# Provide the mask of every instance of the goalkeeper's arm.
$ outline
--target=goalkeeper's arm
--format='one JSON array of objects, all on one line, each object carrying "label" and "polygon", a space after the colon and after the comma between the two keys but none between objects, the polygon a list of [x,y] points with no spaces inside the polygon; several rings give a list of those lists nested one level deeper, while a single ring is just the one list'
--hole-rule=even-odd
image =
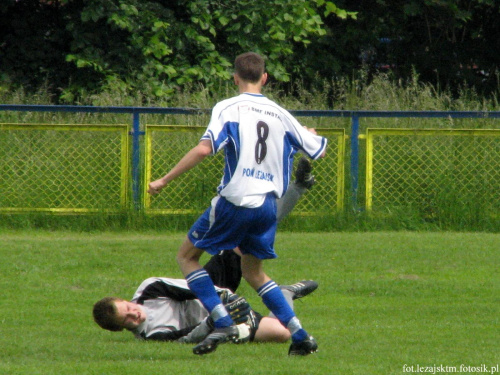
[{"label": "goalkeeper's arm", "polygon": [[148,336],[141,335],[139,338],[146,340],[161,341],[177,341],[183,343],[198,343],[202,341],[213,329],[213,323],[212,319],[208,317],[204,319],[201,323],[195,326],[188,327],[180,330],[167,330],[156,332]]},{"label": "goalkeeper's arm", "polygon": [[213,324],[213,320],[209,317],[207,317],[198,325],[193,329],[186,335],[176,340],[182,343],[198,343],[202,341],[214,328]]},{"label": "goalkeeper's arm", "polygon": [[179,340],[184,337],[198,327],[190,327],[179,330],[170,330],[158,331],[149,335],[150,336],[145,336],[144,334],[136,335],[137,338],[145,340],[158,341],[174,341]]},{"label": "goalkeeper's arm", "polygon": [[[252,310],[248,302],[245,298],[226,291],[221,295],[221,299],[227,311],[238,328],[239,334],[238,342],[243,342],[252,341],[258,328],[262,316]],[[176,340],[183,343],[196,343],[200,342],[210,333],[211,333],[214,327],[213,321],[211,317],[208,317],[186,335]]]}]

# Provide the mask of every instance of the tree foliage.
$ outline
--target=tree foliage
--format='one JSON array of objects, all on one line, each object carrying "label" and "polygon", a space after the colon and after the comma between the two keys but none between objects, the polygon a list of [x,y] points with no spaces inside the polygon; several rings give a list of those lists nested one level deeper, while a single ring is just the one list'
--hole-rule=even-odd
[{"label": "tree foliage", "polygon": [[[32,25],[32,30],[22,35],[3,30],[2,37],[8,41],[4,48],[6,55],[5,64],[13,69],[3,71],[12,80],[27,83],[22,77],[31,67],[17,68],[13,59],[16,46],[21,44],[31,47],[36,51],[46,51],[47,56],[38,56],[33,63],[41,67],[57,64],[64,65],[67,70],[65,95],[80,89],[97,90],[107,88],[123,90],[137,90],[159,96],[172,94],[176,88],[191,82],[201,82],[207,86],[219,79],[229,79],[233,59],[236,54],[249,50],[259,52],[269,57],[268,68],[275,79],[282,81],[290,80],[287,68],[281,61],[293,53],[295,44],[308,45],[312,37],[326,34],[321,15],[338,14],[344,17],[351,15],[322,0],[269,0],[265,1],[245,0],[224,1],[220,0],[148,0],[68,0],[50,1],[20,0],[2,8],[3,14],[11,14],[20,19],[29,12],[28,8],[37,9],[23,25]],[[62,32],[64,44],[56,49],[57,55],[49,56],[54,49],[47,35],[54,32]],[[54,18],[60,21],[50,24],[44,23],[47,18]],[[53,80],[58,72],[49,72],[49,82]],[[43,75],[38,71],[32,75],[35,80]],[[13,23],[15,31],[24,29]]]},{"label": "tree foliage", "polygon": [[[498,89],[498,75],[500,66],[497,52],[500,48],[500,2],[493,0],[375,0],[367,1],[338,1],[339,6],[349,4],[350,9],[359,13],[356,23],[350,22],[339,25],[337,21],[326,25],[336,35],[343,35],[345,50],[338,50],[339,44],[332,40],[328,40],[335,50],[331,53],[339,52],[343,61],[354,61],[355,54],[360,57],[360,63],[365,64],[372,70],[389,70],[398,78],[409,78],[415,71],[423,81],[442,87],[455,89],[464,84],[475,87],[482,92],[492,92]],[[348,65],[347,73],[352,71],[353,65]]]},{"label": "tree foliage", "polygon": [[464,82],[488,93],[498,88],[499,4],[494,0],[359,0],[355,1],[295,0],[4,0],[0,6],[0,17],[5,20],[0,27],[0,78],[4,87],[20,85],[33,90],[46,82],[59,99],[72,102],[77,94],[110,90],[126,94],[140,92],[147,96],[167,96],[192,83],[200,83],[208,87],[231,76],[232,61],[237,54],[250,50],[266,55],[270,76],[279,83],[300,79],[312,85],[332,77],[347,76],[364,67],[374,74],[380,71],[389,71],[397,78],[407,78],[415,71],[423,81],[456,87]]}]

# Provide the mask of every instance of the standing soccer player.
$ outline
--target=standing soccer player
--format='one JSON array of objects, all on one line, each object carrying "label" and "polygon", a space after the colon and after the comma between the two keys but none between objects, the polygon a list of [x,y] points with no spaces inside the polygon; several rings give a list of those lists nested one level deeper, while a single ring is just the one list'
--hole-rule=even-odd
[{"label": "standing soccer player", "polygon": [[150,183],[148,193],[157,194],[171,181],[197,165],[206,157],[225,149],[225,161],[224,174],[216,196],[209,207],[192,226],[177,255],[177,261],[189,287],[210,313],[216,329],[192,350],[196,354],[205,354],[214,351],[218,345],[237,338],[238,330],[221,301],[207,272],[200,265],[199,260],[204,251],[214,255],[221,250],[239,247],[242,253],[241,264],[243,278],[255,289],[265,304],[291,333],[292,341],[288,355],[306,355],[317,351],[317,343],[302,327],[300,322],[286,301],[280,288],[263,270],[262,260],[276,258],[274,243],[277,223],[276,212],[276,199],[282,197],[288,187],[292,173],[293,157],[297,151],[301,151],[313,160],[325,156],[327,140],[317,135],[314,130],[305,128],[288,112],[261,94],[261,90],[267,79],[264,59],[256,53],[249,52],[238,56],[235,61],[234,83],[239,87],[239,95],[217,103],[213,109],[210,122],[198,145],[193,148],[163,177]]}]

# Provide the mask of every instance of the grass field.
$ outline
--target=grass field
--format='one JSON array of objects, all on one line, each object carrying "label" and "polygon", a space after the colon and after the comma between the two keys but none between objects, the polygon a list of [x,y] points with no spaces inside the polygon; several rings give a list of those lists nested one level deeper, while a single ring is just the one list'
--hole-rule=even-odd
[{"label": "grass field", "polygon": [[[266,263],[266,271],[279,283],[291,283],[308,277],[317,280],[321,286],[315,293],[296,302],[296,311],[303,324],[317,339],[321,350],[313,356],[294,358],[287,357],[288,344],[269,344],[223,345],[215,353],[205,356],[193,356],[190,345],[136,341],[129,332],[112,333],[99,329],[92,320],[91,309],[94,302],[108,294],[130,298],[141,281],[150,276],[181,277],[173,259],[185,233],[91,233],[1,230],[0,235],[0,277],[2,297],[0,301],[0,374],[238,374],[284,374],[400,374],[413,372],[472,373],[482,369],[496,371],[500,362],[500,234],[404,232],[349,233],[278,233],[276,246],[279,258]],[[257,311],[266,312],[255,293],[243,282],[239,293],[245,295]]]}]

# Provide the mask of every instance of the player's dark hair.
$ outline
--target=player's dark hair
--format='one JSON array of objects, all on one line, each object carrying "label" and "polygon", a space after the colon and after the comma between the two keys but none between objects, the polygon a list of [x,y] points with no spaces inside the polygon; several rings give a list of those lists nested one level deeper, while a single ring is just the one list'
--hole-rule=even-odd
[{"label": "player's dark hair", "polygon": [[263,57],[256,53],[252,52],[249,52],[238,55],[235,60],[235,73],[242,79],[249,82],[253,83],[257,83],[265,72],[265,61]]},{"label": "player's dark hair", "polygon": [[105,297],[99,301],[94,304],[93,311],[93,316],[96,323],[102,328],[111,331],[122,331],[124,327],[117,323],[116,318],[117,314],[117,310],[115,302],[122,301],[122,299],[115,297]]}]

